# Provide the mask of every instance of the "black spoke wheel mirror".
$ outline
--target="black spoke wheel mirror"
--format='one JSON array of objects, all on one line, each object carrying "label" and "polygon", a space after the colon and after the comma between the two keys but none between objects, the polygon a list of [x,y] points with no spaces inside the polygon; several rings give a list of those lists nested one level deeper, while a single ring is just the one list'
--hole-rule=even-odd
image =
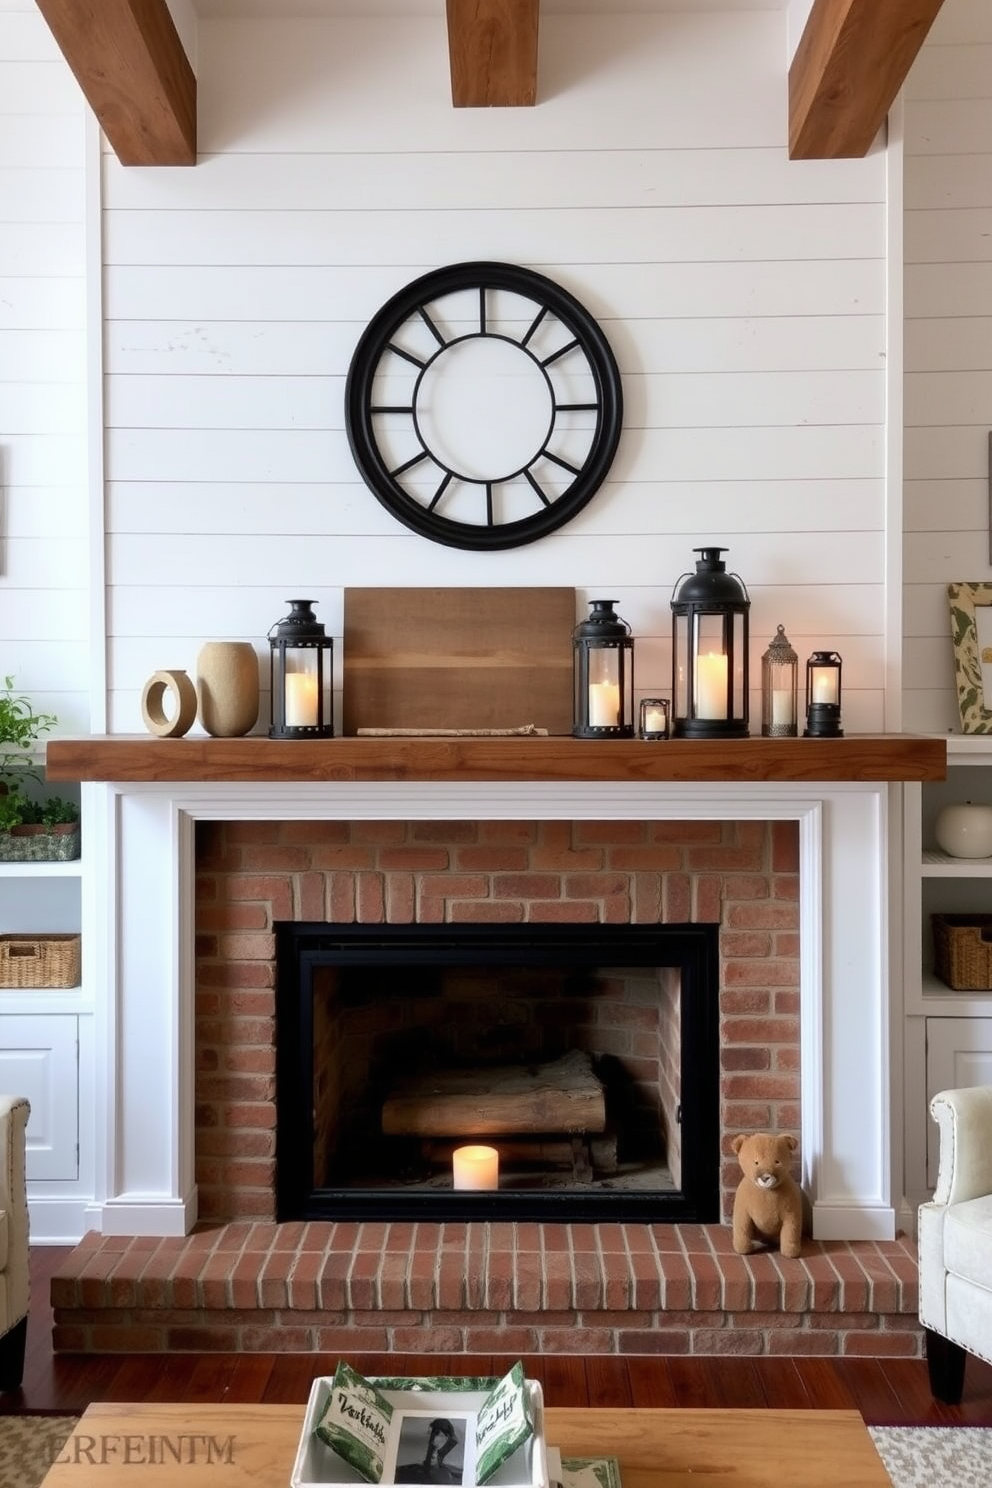
[{"label": "black spoke wheel mirror", "polygon": [[346,382],[345,417],[350,449],[362,478],[386,509],[406,527],[431,540],[462,549],[495,550],[527,544],[563,526],[586,505],[608,476],[623,426],[620,372],[608,342],[594,318],[568,291],[544,276],[518,266],[472,261],[429,272],[393,296],[372,319],[354,351]]}]

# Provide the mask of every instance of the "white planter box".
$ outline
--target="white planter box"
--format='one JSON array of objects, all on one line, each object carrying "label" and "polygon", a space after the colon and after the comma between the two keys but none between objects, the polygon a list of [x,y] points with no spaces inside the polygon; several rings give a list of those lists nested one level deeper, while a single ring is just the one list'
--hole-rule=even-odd
[{"label": "white planter box", "polygon": [[[485,1381],[447,1377],[408,1379],[377,1377],[371,1381],[398,1411],[454,1420],[476,1415],[498,1378]],[[315,1488],[327,1484],[365,1484],[365,1480],[313,1432],[325,1409],[333,1379],[324,1375],[315,1379],[310,1390],[302,1433],[291,1477],[291,1488]],[[527,1380],[526,1385],[535,1432],[490,1479],[487,1488],[548,1488],[547,1453],[544,1433],[543,1392],[539,1382]],[[395,1488],[396,1483],[429,1483],[430,1479],[411,1477],[408,1472],[397,1480],[388,1456],[381,1488]],[[464,1436],[462,1447],[451,1454],[468,1467],[472,1465],[464,1450]],[[463,1488],[474,1488],[471,1476],[463,1481]],[[403,1456],[402,1439],[396,1456]]]}]

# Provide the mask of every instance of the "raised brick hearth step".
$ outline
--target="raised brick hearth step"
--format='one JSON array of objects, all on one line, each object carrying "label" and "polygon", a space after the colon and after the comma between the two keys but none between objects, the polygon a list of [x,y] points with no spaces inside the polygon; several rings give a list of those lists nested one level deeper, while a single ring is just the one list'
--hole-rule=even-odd
[{"label": "raised brick hearth step", "polygon": [[890,1242],[805,1242],[803,1258],[791,1261],[774,1252],[739,1258],[731,1249],[729,1228],[718,1225],[479,1223],[233,1223],[201,1230],[186,1238],[86,1236],[52,1280],[56,1352],[208,1351],[428,1352],[488,1354],[570,1353],[921,1356],[915,1245],[904,1236]]}]

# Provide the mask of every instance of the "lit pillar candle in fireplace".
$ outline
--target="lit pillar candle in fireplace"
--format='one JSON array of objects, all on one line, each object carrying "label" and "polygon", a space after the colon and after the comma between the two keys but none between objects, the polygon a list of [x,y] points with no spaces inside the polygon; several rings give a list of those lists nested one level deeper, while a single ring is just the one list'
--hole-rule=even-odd
[{"label": "lit pillar candle in fireplace", "polygon": [[456,1149],[453,1153],[453,1189],[458,1190],[497,1190],[499,1182],[499,1165],[497,1149],[482,1145],[470,1145]]}]

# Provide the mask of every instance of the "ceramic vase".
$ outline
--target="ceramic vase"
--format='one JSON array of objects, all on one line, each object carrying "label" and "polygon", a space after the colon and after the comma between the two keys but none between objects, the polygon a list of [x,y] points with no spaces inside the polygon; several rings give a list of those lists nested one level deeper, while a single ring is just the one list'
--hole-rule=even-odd
[{"label": "ceramic vase", "polygon": [[948,805],[939,813],[935,822],[935,834],[938,845],[951,856],[959,858],[983,858],[992,856],[992,806],[969,803]]},{"label": "ceramic vase", "polygon": [[248,734],[257,721],[259,709],[259,674],[257,657],[252,643],[241,641],[212,641],[202,645],[197,658],[197,693],[199,721],[207,733],[214,737],[235,737]]}]

